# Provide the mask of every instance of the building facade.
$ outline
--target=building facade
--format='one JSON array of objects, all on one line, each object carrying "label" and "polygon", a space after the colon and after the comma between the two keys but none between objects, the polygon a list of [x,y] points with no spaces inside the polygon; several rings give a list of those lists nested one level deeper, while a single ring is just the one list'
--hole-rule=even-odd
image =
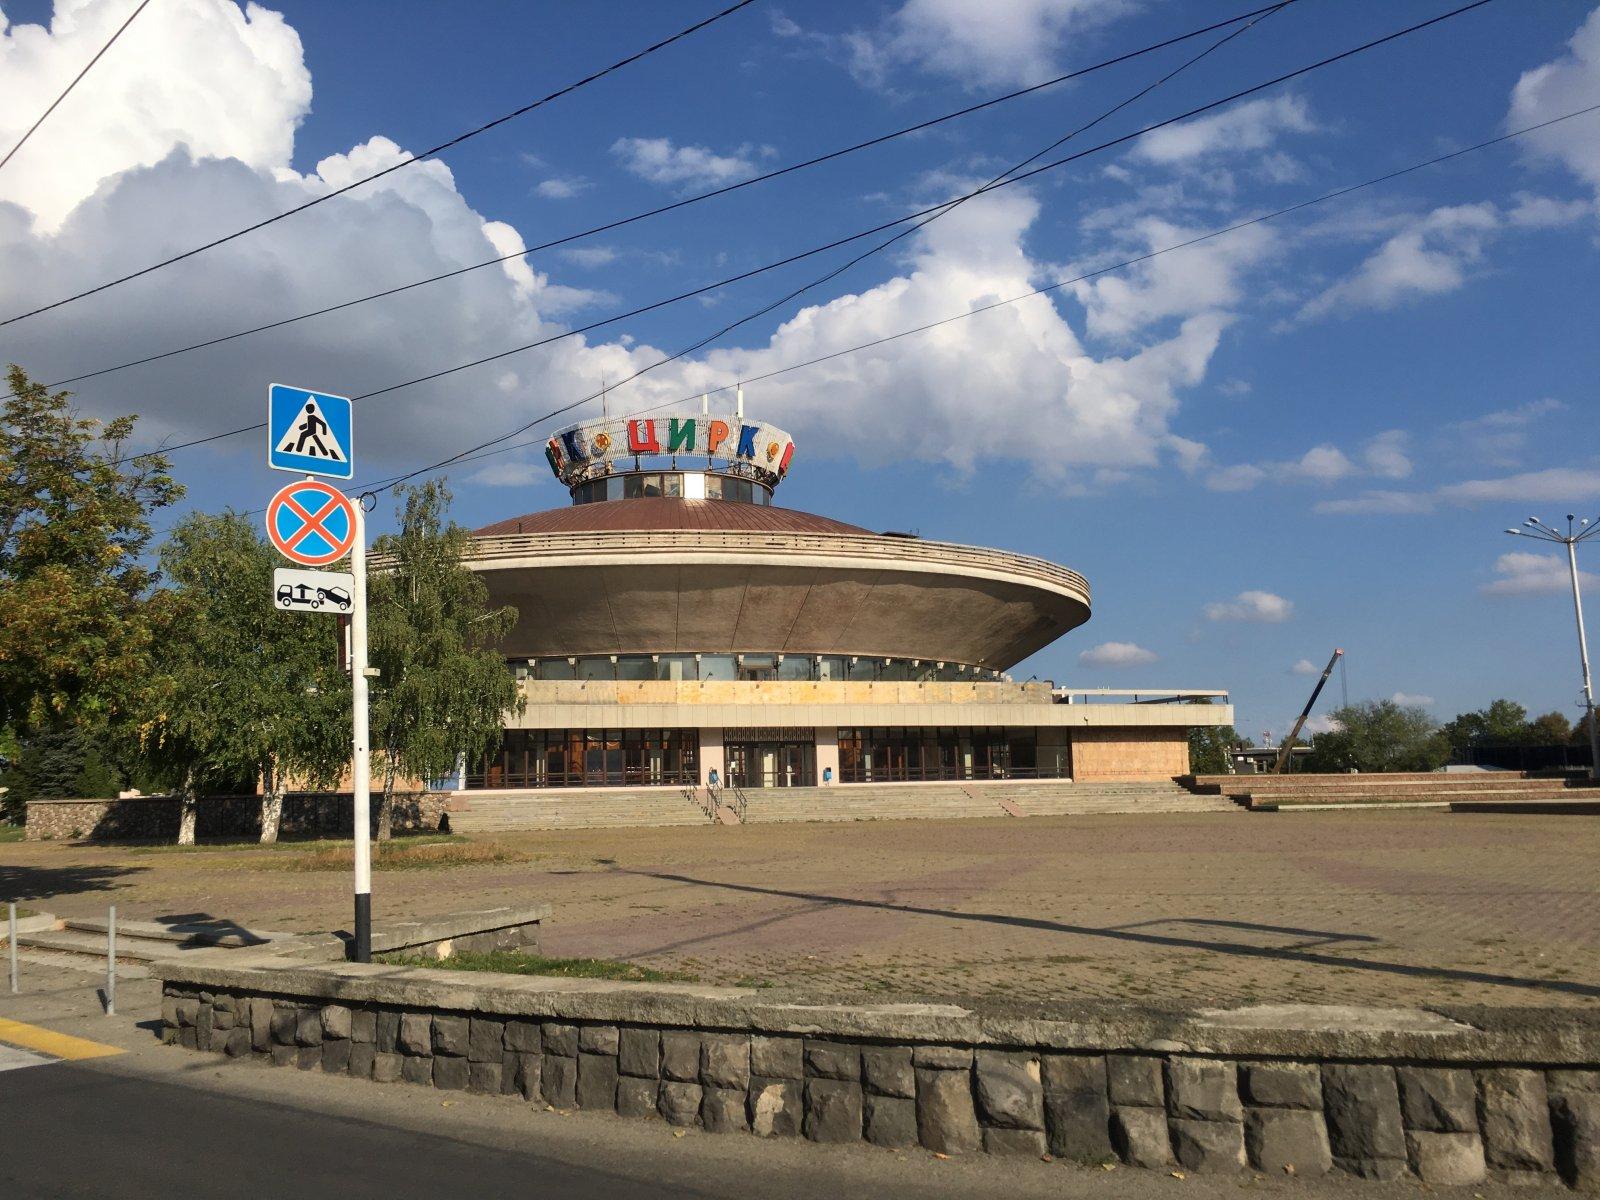
[{"label": "building facade", "polygon": [[792,464],[795,444],[784,431],[743,417],[688,414],[572,426],[549,439],[546,457],[574,500],[571,506],[512,518],[475,531],[468,565],[485,579],[493,603],[513,605],[520,615],[503,648],[525,698],[497,751],[466,767],[467,789],[738,786],[749,788],[1005,779],[1155,780],[1187,773],[1189,728],[1231,722],[1231,708],[1173,703],[1192,694],[1071,693],[1043,681],[1015,682],[1005,672],[1090,618],[1090,585],[1080,574],[1042,558],[867,529],[774,505],[774,495]]}]

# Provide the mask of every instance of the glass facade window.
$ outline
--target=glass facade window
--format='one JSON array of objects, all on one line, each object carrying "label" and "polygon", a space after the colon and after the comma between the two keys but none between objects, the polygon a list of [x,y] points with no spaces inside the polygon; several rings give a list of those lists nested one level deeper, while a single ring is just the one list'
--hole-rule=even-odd
[{"label": "glass facade window", "polygon": [[577,662],[577,679],[582,680],[615,680],[615,665],[609,656],[589,656],[579,658]]},{"label": "glass facade window", "polygon": [[575,664],[563,656],[562,658],[547,658],[536,660],[536,677],[541,680],[567,681],[577,679]]},{"label": "glass facade window", "polygon": [[507,666],[517,677],[551,681],[583,680],[666,681],[723,680],[767,681],[771,680],[798,681],[921,682],[943,681],[994,682],[1003,678],[998,672],[946,663],[942,665],[924,660],[855,656],[755,653],[739,655],[627,654],[612,656],[557,657],[511,661]]},{"label": "glass facade window", "polygon": [[693,654],[682,654],[672,655],[664,654],[659,656],[655,678],[675,682],[696,680],[698,676],[698,665]]},{"label": "glass facade window", "polygon": [[[571,488],[573,503],[581,504],[611,500],[665,496],[682,497],[691,494],[684,482],[685,471],[626,471],[594,478]],[[770,487],[753,480],[710,472],[693,474],[704,481],[704,498],[734,501],[769,506],[773,503]]]},{"label": "glass facade window", "polygon": [[698,784],[698,730],[651,729],[643,730],[506,730],[500,746],[466,775],[465,786],[470,789],[621,786],[685,786]]},{"label": "glass facade window", "polygon": [[699,657],[699,673],[698,677],[701,681],[714,680],[732,680],[736,678],[737,665],[734,656],[706,654]]},{"label": "glass facade window", "polygon": [[814,662],[812,656],[795,655],[782,655],[777,665],[777,679],[788,681],[809,681],[813,678]]},{"label": "glass facade window", "polygon": [[744,654],[737,656],[738,678],[744,681],[768,681],[778,678],[776,656],[772,654]]},{"label": "glass facade window", "polygon": [[650,656],[630,655],[620,655],[616,665],[616,679],[621,680],[652,680],[657,678],[657,663],[653,662]]},{"label": "glass facade window", "polygon": [[[840,780],[847,783],[1071,777],[1070,749],[1064,732],[1026,728],[966,727],[915,728],[879,727],[839,730]],[[1041,737],[1052,739],[1045,754],[1039,743]]]}]

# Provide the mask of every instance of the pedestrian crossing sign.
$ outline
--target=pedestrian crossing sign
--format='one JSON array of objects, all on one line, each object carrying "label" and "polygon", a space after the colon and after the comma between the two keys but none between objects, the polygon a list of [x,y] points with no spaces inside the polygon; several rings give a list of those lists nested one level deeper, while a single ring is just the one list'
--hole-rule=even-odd
[{"label": "pedestrian crossing sign", "polygon": [[268,465],[274,469],[346,479],[353,476],[352,401],[348,398],[273,383],[269,388]]}]

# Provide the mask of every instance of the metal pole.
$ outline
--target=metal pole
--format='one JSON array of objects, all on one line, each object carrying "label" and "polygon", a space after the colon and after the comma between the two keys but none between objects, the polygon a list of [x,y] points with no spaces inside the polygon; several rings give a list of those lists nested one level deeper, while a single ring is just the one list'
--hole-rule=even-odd
[{"label": "metal pole", "polygon": [[1579,574],[1576,561],[1575,540],[1569,539],[1566,544],[1576,617],[1591,755],[1590,779],[1600,778],[1600,730],[1597,725],[1581,598]]},{"label": "metal pole", "polygon": [[18,949],[17,945],[18,931],[17,905],[13,902],[8,902],[9,944],[9,978],[10,992],[16,995],[19,991],[18,960]]},{"label": "metal pole", "polygon": [[354,903],[354,962],[371,962],[371,894],[370,785],[367,606],[364,511],[358,498],[355,505],[356,533],[351,555],[354,590],[353,604],[350,616],[353,713]]},{"label": "metal pole", "polygon": [[106,1005],[106,1015],[115,1015],[116,959],[116,905],[110,905],[108,919]]}]

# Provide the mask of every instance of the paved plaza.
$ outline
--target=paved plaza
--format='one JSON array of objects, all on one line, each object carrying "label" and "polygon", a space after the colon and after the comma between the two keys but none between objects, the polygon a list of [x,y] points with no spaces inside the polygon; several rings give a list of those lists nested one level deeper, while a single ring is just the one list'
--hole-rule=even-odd
[{"label": "paved plaza", "polygon": [[[555,906],[544,944],[548,955],[623,958],[713,982],[885,995],[1001,996],[1018,1000],[1130,998],[1143,1002],[1583,1005],[1600,996],[1600,823],[1584,817],[1459,815],[1415,810],[1262,815],[1214,814],[563,831],[496,835],[499,861],[376,874],[377,919],[544,900]],[[338,872],[285,869],[302,850],[196,850],[11,843],[0,847],[0,894],[66,916],[97,916],[113,901],[127,919],[204,914],[269,929],[308,931],[342,926],[348,919],[348,877]]]}]

